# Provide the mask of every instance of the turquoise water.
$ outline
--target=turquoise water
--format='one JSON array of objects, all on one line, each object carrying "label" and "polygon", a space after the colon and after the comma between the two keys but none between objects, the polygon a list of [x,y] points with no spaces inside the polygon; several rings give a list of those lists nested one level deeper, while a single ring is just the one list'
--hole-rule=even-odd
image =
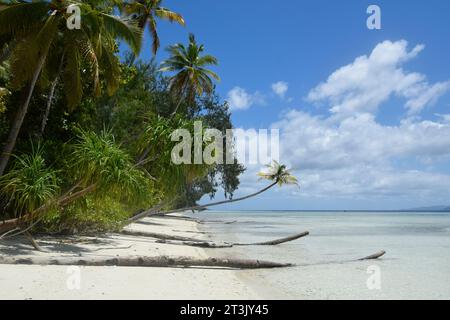
[{"label": "turquoise water", "polygon": [[[242,272],[243,277],[252,277],[252,284],[256,278],[259,284],[258,290],[265,290],[271,298],[314,298],[337,299],[345,298],[382,299],[450,298],[450,213],[368,212],[337,212],[249,211],[235,212],[208,211],[194,215],[205,220],[217,220],[202,226],[206,230],[212,232],[213,238],[219,240],[244,243],[264,241],[287,236],[305,231],[311,232],[310,236],[277,246],[255,246],[221,249],[220,254],[250,258],[297,263],[299,267],[280,270]],[[379,266],[382,286],[380,290],[368,290],[366,282],[369,275],[367,268],[373,265]],[[346,262],[375,253],[380,250],[388,252],[380,261]],[[219,255],[218,249],[211,249],[207,253]],[[236,222],[230,225],[219,221]]]}]

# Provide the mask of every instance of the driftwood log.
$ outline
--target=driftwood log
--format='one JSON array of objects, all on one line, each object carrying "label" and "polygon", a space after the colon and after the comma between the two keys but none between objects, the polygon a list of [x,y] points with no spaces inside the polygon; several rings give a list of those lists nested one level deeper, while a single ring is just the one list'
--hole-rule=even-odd
[{"label": "driftwood log", "polygon": [[259,246],[268,245],[278,245],[287,242],[295,240],[309,235],[308,231],[302,233],[279,239],[272,240],[264,242],[252,243],[215,243],[210,241],[188,237],[179,236],[141,231],[127,230],[123,230],[119,233],[127,235],[134,236],[150,237],[160,239],[158,242],[161,243],[192,246],[210,248],[228,248],[234,246],[246,246],[261,245]]},{"label": "driftwood log", "polygon": [[380,251],[376,253],[363,258],[358,259],[359,261],[366,260],[370,260],[377,259],[382,256],[386,253],[383,249],[382,251]]},{"label": "driftwood log", "polygon": [[[269,245],[278,245],[287,242],[295,240],[310,234],[307,231],[302,233],[287,237],[264,242],[254,243],[236,243],[220,242],[216,242],[201,240],[193,239],[196,241],[188,240],[161,239],[155,242],[159,243],[169,244],[176,245],[181,245],[198,247],[207,248],[230,248],[234,246],[238,246]],[[166,235],[163,236],[166,237]]]},{"label": "driftwood log", "polygon": [[189,237],[185,237],[181,236],[158,233],[143,231],[137,231],[124,229],[120,231],[121,234],[133,236],[148,237],[165,240],[185,241],[192,242],[204,242],[205,240],[198,239]]},{"label": "driftwood log", "polygon": [[158,257],[136,256],[110,257],[100,256],[70,257],[21,257],[10,257],[0,256],[0,264],[44,265],[68,265],[91,266],[110,266],[133,267],[217,267],[239,269],[253,269],[272,268],[289,267],[294,265],[289,263],[280,263],[260,260],[242,259],[209,258],[201,259],[186,257],[156,256]]},{"label": "driftwood log", "polygon": [[158,214],[151,215],[148,217],[155,218],[171,219],[175,220],[192,221],[192,222],[201,223],[201,220],[198,219],[185,216],[179,216],[162,214],[156,213]]},{"label": "driftwood log", "polygon": [[249,244],[243,243],[236,243],[233,245],[240,246],[261,245],[276,245],[295,240],[306,236],[310,234],[309,233],[308,231],[302,233],[294,235],[279,239],[272,240],[270,241],[255,243],[247,243]]},{"label": "driftwood log", "polygon": [[233,247],[233,244],[224,242],[223,243],[219,242],[199,241],[184,241],[164,240],[162,239],[155,242],[160,243],[175,245],[180,245],[197,247],[206,248],[229,248]]}]

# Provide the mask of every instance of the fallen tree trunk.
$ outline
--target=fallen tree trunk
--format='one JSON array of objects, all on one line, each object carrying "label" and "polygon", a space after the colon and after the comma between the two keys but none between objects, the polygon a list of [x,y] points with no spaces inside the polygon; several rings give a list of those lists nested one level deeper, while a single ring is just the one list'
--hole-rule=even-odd
[{"label": "fallen tree trunk", "polygon": [[139,221],[148,216],[153,216],[157,215],[161,208],[162,208],[168,203],[163,202],[149,209],[135,215],[130,218],[124,223],[123,227]]},{"label": "fallen tree trunk", "polygon": [[198,223],[202,223],[202,221],[201,220],[189,217],[181,216],[177,216],[161,214],[158,213],[153,215],[148,215],[148,217],[155,218],[159,218],[172,219],[177,220],[190,221]]},{"label": "fallen tree trunk", "polygon": [[370,260],[377,259],[382,256],[386,253],[383,249],[382,251],[380,251],[376,253],[363,258],[358,259],[358,261],[366,260]]},{"label": "fallen tree trunk", "polygon": [[166,240],[162,240],[162,239],[155,242],[160,243],[176,245],[181,245],[197,247],[206,248],[229,248],[233,247],[233,244],[223,242],[223,243],[204,241],[184,241]]},{"label": "fallen tree trunk", "polygon": [[143,231],[125,230],[120,230],[120,234],[128,235],[133,236],[148,237],[166,240],[186,241],[195,242],[204,242],[205,240],[187,237],[157,233]]},{"label": "fallen tree trunk", "polygon": [[55,202],[45,204],[41,206],[33,211],[22,216],[18,218],[2,221],[0,224],[0,235],[20,226],[21,224],[25,224],[30,221],[35,217],[40,214],[48,210],[53,205],[61,207],[65,206],[82,197],[96,189],[96,184],[93,184],[77,192],[72,193],[68,195],[67,194],[60,198]]},{"label": "fallen tree trunk", "polygon": [[208,258],[204,259],[200,259],[189,257],[182,257],[160,256],[155,257],[137,256],[112,257],[96,256],[74,257],[59,257],[55,258],[47,257],[4,257],[0,256],[0,264],[13,264],[36,265],[69,265],[92,266],[110,266],[133,267],[216,267],[242,269],[251,269],[272,268],[289,267],[294,265],[289,263],[280,263],[260,260],[240,259]]},{"label": "fallen tree trunk", "polygon": [[0,234],[2,234],[11,230],[17,227],[18,225],[19,220],[17,218],[13,219],[0,221]]},{"label": "fallen tree trunk", "polygon": [[157,234],[145,232],[133,231],[129,231],[129,233],[124,234],[132,235],[154,237],[160,239],[156,243],[162,243],[176,245],[182,245],[198,247],[209,248],[229,248],[235,246],[251,246],[256,245],[260,246],[265,245],[278,245],[287,242],[295,240],[305,236],[310,235],[308,231],[302,233],[287,237],[264,242],[256,243],[237,243],[219,242],[215,242],[204,240],[186,237],[166,235],[164,234]]},{"label": "fallen tree trunk", "polygon": [[305,232],[287,237],[264,242],[256,243],[247,243],[249,244],[241,243],[236,243],[233,245],[240,246],[261,245],[276,245],[295,240],[306,236],[309,235],[309,232],[307,231]]}]

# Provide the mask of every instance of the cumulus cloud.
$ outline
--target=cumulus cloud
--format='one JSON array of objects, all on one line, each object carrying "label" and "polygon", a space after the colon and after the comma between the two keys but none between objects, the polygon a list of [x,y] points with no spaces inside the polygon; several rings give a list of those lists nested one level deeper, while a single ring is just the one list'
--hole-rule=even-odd
[{"label": "cumulus cloud", "polygon": [[[417,56],[425,47],[420,45],[408,51],[406,41],[391,42],[386,41],[377,45],[370,55],[357,58],[353,63],[340,68],[329,76],[327,80],[311,90],[308,95],[308,101],[325,103],[330,113],[320,115],[294,110],[287,111],[270,127],[280,129],[280,161],[293,168],[301,180],[301,192],[296,189],[284,189],[298,197],[305,197],[334,199],[391,200],[403,199],[403,204],[412,201],[425,203],[447,203],[450,186],[450,174],[439,169],[450,164],[450,114],[436,114],[437,120],[426,120],[410,115],[418,115],[425,107],[433,104],[450,89],[450,81],[429,84],[425,75],[412,72],[405,72],[402,68],[403,64]],[[382,104],[394,96],[403,97],[405,101],[396,108],[407,108],[409,113],[397,124],[386,125],[377,121],[376,112]],[[243,186],[249,190],[256,185],[255,174],[259,168],[253,167],[242,177]]]},{"label": "cumulus cloud", "polygon": [[258,91],[252,94],[247,92],[246,90],[240,87],[236,86],[228,92],[227,99],[231,110],[245,110],[251,107],[252,105],[257,104],[263,105],[265,102],[264,96],[260,93]]},{"label": "cumulus cloud", "polygon": [[302,195],[316,196],[381,197],[385,196],[426,197],[432,200],[447,194],[450,187],[450,175],[416,168],[425,167],[431,164],[450,159],[450,122],[421,121],[417,122],[406,120],[395,126],[387,126],[377,123],[374,116],[370,114],[356,115],[337,122],[331,117],[320,117],[293,110],[285,114],[280,122],[274,123],[273,127],[282,128],[280,140],[281,161],[293,167],[302,179]]},{"label": "cumulus cloud", "polygon": [[353,63],[343,66],[331,74],[325,82],[321,83],[309,92],[307,100],[311,102],[324,102],[330,105],[330,112],[340,116],[369,112],[373,113],[377,111],[380,105],[394,95],[402,97],[406,100],[404,107],[408,109],[410,115],[419,113],[423,108],[436,102],[439,97],[450,90],[450,81],[439,82],[434,84],[429,84],[425,75],[414,72],[405,72],[402,67],[405,63],[414,58],[424,49],[424,45],[419,45],[408,51],[408,43],[404,40],[395,42],[385,41],[377,45],[369,55],[364,55],[355,59]]},{"label": "cumulus cloud", "polygon": [[274,93],[281,98],[284,99],[285,95],[288,90],[288,83],[283,81],[279,81],[277,82],[272,84],[271,88]]}]

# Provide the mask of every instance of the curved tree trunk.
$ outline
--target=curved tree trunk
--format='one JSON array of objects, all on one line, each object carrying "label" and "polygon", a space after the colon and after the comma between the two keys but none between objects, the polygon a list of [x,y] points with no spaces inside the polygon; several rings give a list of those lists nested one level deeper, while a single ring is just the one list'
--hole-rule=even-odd
[{"label": "curved tree trunk", "polygon": [[140,220],[150,215],[154,215],[158,213],[161,208],[165,206],[166,203],[161,203],[156,206],[138,214],[128,219],[123,226],[125,226],[124,227]]},{"label": "curved tree trunk", "polygon": [[23,103],[20,105],[15,118],[12,124],[9,135],[7,139],[2,153],[0,156],[0,177],[3,175],[9,161],[12,152],[15,146],[17,138],[27,112],[35,86],[43,67],[44,63],[46,59],[46,54],[43,54],[38,62],[37,66],[32,79],[26,91],[26,94]]},{"label": "curved tree trunk", "polygon": [[26,214],[19,218],[12,219],[3,221],[0,221],[0,234],[2,234],[20,226],[21,224],[25,223],[33,217],[49,209],[53,205],[60,206],[65,206],[82,197],[91,192],[95,191],[97,185],[93,184],[77,192],[64,196],[56,201],[56,203],[48,203],[43,205],[37,209],[30,213]]},{"label": "curved tree trunk", "polygon": [[208,207],[220,205],[230,203],[236,202],[248,199],[249,198],[254,197],[268,190],[274,186],[278,183],[277,181],[273,182],[273,183],[257,192],[254,193],[246,196],[234,199],[220,201],[207,204],[203,205],[199,205],[188,207],[173,210],[162,212],[157,213],[160,214],[166,214],[179,212],[183,211],[204,209]]}]

